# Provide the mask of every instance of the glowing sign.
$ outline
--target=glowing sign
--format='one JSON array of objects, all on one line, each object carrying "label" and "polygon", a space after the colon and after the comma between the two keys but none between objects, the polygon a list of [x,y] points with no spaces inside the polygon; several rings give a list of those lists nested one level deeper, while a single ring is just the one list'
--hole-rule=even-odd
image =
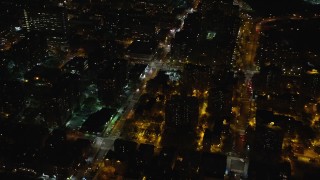
[{"label": "glowing sign", "polygon": [[216,32],[210,31],[208,31],[207,34],[206,39],[209,40],[213,40],[211,39],[215,38],[216,34]]}]

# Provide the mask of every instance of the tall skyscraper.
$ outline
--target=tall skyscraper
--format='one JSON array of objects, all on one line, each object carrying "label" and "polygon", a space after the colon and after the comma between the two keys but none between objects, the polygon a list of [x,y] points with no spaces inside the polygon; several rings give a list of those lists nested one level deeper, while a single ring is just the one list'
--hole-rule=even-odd
[{"label": "tall skyscraper", "polygon": [[193,127],[197,124],[199,113],[199,104],[198,99],[194,97],[184,96],[172,96],[170,100],[168,100],[166,104],[165,115],[166,126],[173,127],[177,127],[181,128],[188,127]]},{"label": "tall skyscraper", "polygon": [[31,31],[33,32],[27,33],[25,34],[25,38],[20,41],[12,46],[12,59],[15,65],[19,70],[23,72],[29,70],[38,65],[42,64],[47,55],[47,42],[44,35],[42,33]]},{"label": "tall skyscraper", "polygon": [[22,29],[28,32],[35,30],[44,33],[47,39],[47,40],[49,47],[60,47],[64,48],[66,46],[67,22],[67,16],[66,12],[64,8],[56,7],[28,7],[23,10]]},{"label": "tall skyscraper", "polygon": [[28,31],[35,30],[42,31],[48,33],[61,33],[65,34],[67,30],[67,24],[66,13],[63,8],[53,7],[50,7],[46,8],[28,8],[23,10],[23,28],[24,28]]}]

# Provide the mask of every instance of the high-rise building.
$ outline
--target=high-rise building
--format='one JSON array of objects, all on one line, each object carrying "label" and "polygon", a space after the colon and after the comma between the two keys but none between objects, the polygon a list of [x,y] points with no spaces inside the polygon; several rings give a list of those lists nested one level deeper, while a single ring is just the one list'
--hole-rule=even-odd
[{"label": "high-rise building", "polygon": [[231,91],[226,88],[215,87],[215,88],[210,89],[209,93],[208,108],[214,115],[216,117],[220,117],[227,116],[229,115],[231,111],[232,95],[232,91]]},{"label": "high-rise building", "polygon": [[277,160],[280,156],[282,151],[283,136],[283,132],[281,128],[277,126],[259,126],[256,128],[254,142],[249,146],[254,148],[252,148],[253,152],[253,156],[254,155],[259,158],[259,157],[263,157],[271,161],[273,160]]},{"label": "high-rise building", "polygon": [[58,47],[65,48],[67,45],[66,41],[67,27],[67,15],[65,9],[60,7],[48,7],[42,8],[34,7],[30,7],[23,10],[22,29],[28,32],[35,30],[38,31],[43,32],[46,36],[48,43],[49,47]]},{"label": "high-rise building", "polygon": [[115,59],[105,64],[105,66],[101,72],[99,72],[98,77],[97,88],[98,86],[98,93],[99,97],[105,104],[109,105],[114,103],[115,102],[122,91],[123,86],[124,87],[127,77],[127,71],[128,63],[126,60],[120,59]]},{"label": "high-rise building", "polygon": [[47,8],[32,8],[24,9],[23,12],[23,23],[22,25],[28,32],[32,30],[36,30],[46,32],[66,33],[67,31],[67,19],[65,10],[63,8],[53,7]]},{"label": "high-rise building", "polygon": [[12,52],[13,62],[17,69],[21,71],[22,72],[32,69],[33,67],[37,65],[41,65],[44,60],[48,54],[47,51],[47,42],[45,38],[42,33],[36,32],[29,32],[31,33],[26,33],[24,38],[17,43],[12,46]]},{"label": "high-rise building", "polygon": [[193,127],[197,124],[199,113],[199,103],[197,98],[188,96],[172,96],[171,99],[166,102],[165,116],[166,126],[173,127],[180,127],[184,128]]},{"label": "high-rise building", "polygon": [[194,90],[204,91],[208,90],[209,86],[210,88],[212,84],[212,77],[214,73],[214,70],[209,66],[202,66],[190,64],[186,64],[184,68],[183,77],[184,81],[185,80],[184,84],[188,93],[192,92]]}]

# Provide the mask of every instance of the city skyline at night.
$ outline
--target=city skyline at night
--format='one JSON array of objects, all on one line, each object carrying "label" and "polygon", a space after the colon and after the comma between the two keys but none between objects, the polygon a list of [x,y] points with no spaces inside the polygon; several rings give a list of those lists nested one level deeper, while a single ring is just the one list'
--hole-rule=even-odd
[{"label": "city skyline at night", "polygon": [[213,179],[238,180],[242,179],[273,180],[301,179],[312,180],[320,179],[320,52],[318,44],[320,40],[320,1],[314,0],[95,0],[1,0],[0,8],[0,179],[65,179],[74,180],[87,179],[98,180],[121,179]]}]

